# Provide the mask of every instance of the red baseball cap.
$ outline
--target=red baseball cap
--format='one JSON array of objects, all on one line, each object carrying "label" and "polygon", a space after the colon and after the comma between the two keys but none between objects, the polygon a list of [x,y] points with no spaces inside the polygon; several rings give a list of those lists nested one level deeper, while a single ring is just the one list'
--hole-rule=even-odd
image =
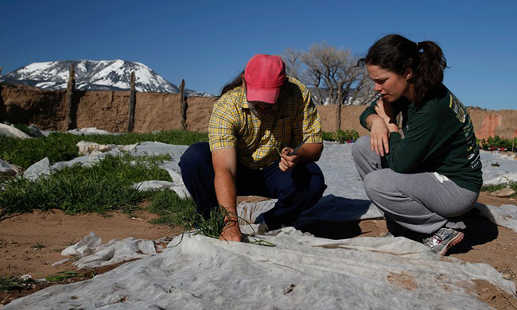
[{"label": "red baseball cap", "polygon": [[279,56],[258,54],[252,57],[246,65],[244,79],[246,83],[246,93],[248,101],[258,101],[272,104],[276,103],[280,92],[280,88],[284,83],[286,79],[285,68],[285,64]]}]

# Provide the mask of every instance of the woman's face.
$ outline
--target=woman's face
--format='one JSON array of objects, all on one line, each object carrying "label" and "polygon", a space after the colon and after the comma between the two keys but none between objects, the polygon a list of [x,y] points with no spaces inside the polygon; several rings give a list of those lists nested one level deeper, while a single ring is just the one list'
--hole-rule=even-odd
[{"label": "woman's face", "polygon": [[406,97],[411,100],[409,92],[409,85],[408,81],[412,76],[412,70],[408,69],[403,75],[400,75],[382,68],[376,65],[366,65],[369,77],[374,83],[374,91],[381,93],[383,100],[387,102],[393,102],[397,100],[402,96]]}]

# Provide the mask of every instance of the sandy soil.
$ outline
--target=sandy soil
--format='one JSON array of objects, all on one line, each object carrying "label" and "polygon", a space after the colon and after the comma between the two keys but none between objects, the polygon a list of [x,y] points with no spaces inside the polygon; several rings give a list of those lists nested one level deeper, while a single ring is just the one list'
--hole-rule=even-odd
[{"label": "sandy soil", "polygon": [[[174,236],[182,231],[181,227],[172,228],[162,225],[155,225],[148,222],[154,215],[141,211],[131,216],[117,212],[104,216],[96,214],[67,215],[57,209],[50,212],[38,211],[12,216],[1,221],[0,230],[0,276],[19,276],[25,274],[31,274],[33,278],[38,279],[64,271],[76,271],[71,262],[55,266],[51,264],[64,259],[59,253],[66,247],[77,242],[93,230],[105,242],[115,238],[120,239],[131,237],[153,240],[168,236]],[[450,251],[449,255],[467,262],[484,263],[490,264],[507,278],[517,284],[517,233],[509,229],[496,226],[473,212],[467,218],[468,228],[464,241]],[[517,297],[508,295],[485,281],[475,281],[476,286],[468,289],[496,309],[517,309]],[[341,227],[340,234],[347,237],[366,236],[380,236],[387,232],[385,222],[381,220],[367,220],[351,223],[345,230]],[[48,284],[40,284],[29,290],[5,292],[0,292],[0,305],[48,286]],[[482,193],[478,202],[492,205],[517,204],[515,199],[494,197],[487,193]],[[390,274],[388,280],[402,288],[414,289],[415,281],[404,274]],[[87,279],[114,267],[91,270],[84,270],[77,276],[59,283],[65,283]]]}]

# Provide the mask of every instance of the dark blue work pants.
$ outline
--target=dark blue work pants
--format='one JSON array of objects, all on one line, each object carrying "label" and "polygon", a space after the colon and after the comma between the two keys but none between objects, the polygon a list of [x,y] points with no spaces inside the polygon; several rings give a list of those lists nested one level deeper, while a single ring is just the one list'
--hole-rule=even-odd
[{"label": "dark blue work pants", "polygon": [[[238,164],[236,180],[235,180],[237,195],[243,196],[250,195],[255,195],[279,199],[274,207],[262,215],[269,229],[276,229],[284,225],[293,225],[301,212],[310,208],[318,202],[326,188],[322,171],[314,162],[298,165],[288,171],[284,172],[279,169],[278,161],[265,168],[258,170],[250,169]],[[198,212],[205,216],[209,214],[210,210],[218,206],[214,185],[214,172],[211,153],[208,142],[202,142],[191,145],[184,153],[179,162],[184,183],[196,204]]]}]

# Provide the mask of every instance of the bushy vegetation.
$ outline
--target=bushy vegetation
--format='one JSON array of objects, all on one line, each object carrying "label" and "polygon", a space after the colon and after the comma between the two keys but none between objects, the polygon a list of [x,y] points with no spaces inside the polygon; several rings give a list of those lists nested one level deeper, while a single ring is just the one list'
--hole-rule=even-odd
[{"label": "bushy vegetation", "polygon": [[78,156],[78,151],[76,144],[80,141],[87,141],[102,144],[110,144],[127,145],[145,141],[153,141],[179,145],[188,145],[200,141],[208,141],[208,137],[206,133],[200,133],[176,130],[145,134],[131,133],[119,135],[88,135],[80,136],[63,133],[52,133],[47,137],[43,137],[27,139],[19,139],[2,136],[0,136],[0,158],[10,163],[21,167],[25,169],[44,158],[48,157],[51,163],[70,160]]},{"label": "bushy vegetation", "polygon": [[496,150],[513,151],[517,151],[517,138],[509,139],[502,138],[498,136],[494,136],[496,137],[490,137],[486,139],[478,139],[478,143],[481,149],[486,150]]},{"label": "bushy vegetation", "polygon": [[323,132],[323,139],[327,141],[335,141],[341,143],[349,143],[353,142],[359,138],[359,133],[355,130],[354,129],[342,131],[341,129],[335,132]]}]

